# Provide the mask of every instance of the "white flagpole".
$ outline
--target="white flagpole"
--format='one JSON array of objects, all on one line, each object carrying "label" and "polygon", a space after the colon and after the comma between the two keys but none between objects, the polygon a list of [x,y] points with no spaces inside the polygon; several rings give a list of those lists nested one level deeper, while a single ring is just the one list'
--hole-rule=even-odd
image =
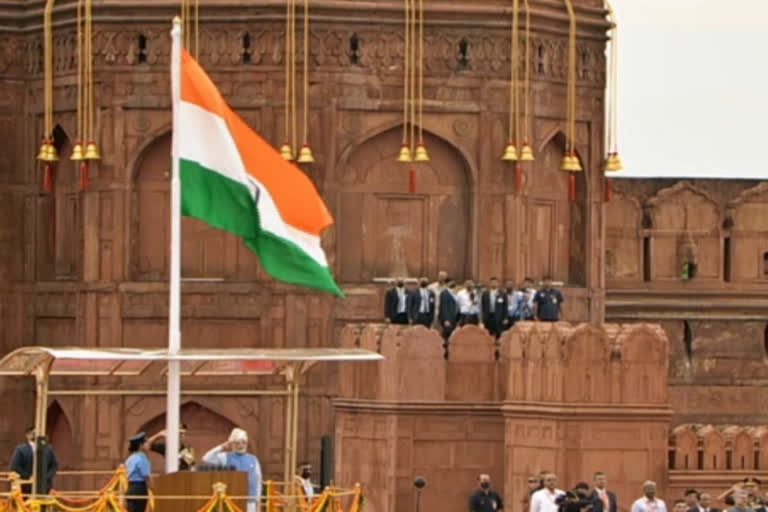
[{"label": "white flagpole", "polygon": [[[171,66],[172,120],[173,124],[172,143],[171,211],[170,283],[169,312],[169,340],[168,351],[171,356],[178,354],[181,348],[180,315],[180,255],[181,233],[181,196],[179,170],[179,141],[177,129],[180,124],[179,113],[179,104],[181,100],[181,41],[182,31],[180,17],[174,17],[171,33],[172,43]],[[178,471],[180,396],[180,364],[178,360],[169,360],[168,364],[167,383],[166,440],[166,474]]]}]

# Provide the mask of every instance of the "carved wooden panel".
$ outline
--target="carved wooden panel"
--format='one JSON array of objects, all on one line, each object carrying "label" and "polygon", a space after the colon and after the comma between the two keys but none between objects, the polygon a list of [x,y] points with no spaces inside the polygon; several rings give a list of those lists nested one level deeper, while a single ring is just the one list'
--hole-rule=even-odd
[{"label": "carved wooden panel", "polygon": [[409,167],[395,161],[402,141],[400,129],[391,129],[370,139],[354,150],[339,173],[344,188],[341,194],[340,210],[336,217],[338,226],[338,271],[342,281],[366,281],[375,277],[405,275],[413,277],[436,274],[438,267],[458,277],[465,275],[469,220],[469,203],[466,170],[466,165],[458,152],[441,139],[425,133],[425,139],[431,155],[431,162],[413,164],[416,187],[416,194],[408,194]]}]

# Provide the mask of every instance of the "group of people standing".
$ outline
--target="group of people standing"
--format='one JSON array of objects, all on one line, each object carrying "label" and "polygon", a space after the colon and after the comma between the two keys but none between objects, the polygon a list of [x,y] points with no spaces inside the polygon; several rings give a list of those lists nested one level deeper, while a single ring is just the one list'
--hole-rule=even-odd
[{"label": "group of people standing", "polygon": [[[262,472],[260,462],[256,456],[248,452],[248,433],[240,428],[234,428],[226,441],[208,450],[202,457],[201,464],[210,468],[246,472],[248,477],[248,495],[247,512],[256,512],[259,508],[262,491]],[[151,464],[147,454],[150,450],[165,456],[165,443],[159,440],[167,435],[163,430],[150,438],[143,431],[129,439],[130,454],[125,463],[129,484],[126,502],[128,512],[145,512],[148,493],[152,489]],[[294,478],[295,495],[299,496],[304,506],[300,506],[300,510],[308,509],[314,498],[316,488],[311,481],[311,464],[302,461]],[[179,470],[199,470],[194,459],[194,450],[185,442],[186,426],[181,424],[180,435]]]},{"label": "group of people standing", "polygon": [[438,329],[446,340],[458,326],[471,324],[483,326],[493,336],[498,337],[517,322],[534,320],[554,322],[560,320],[562,314],[563,294],[553,287],[552,279],[547,276],[542,279],[541,288],[537,290],[532,278],[525,278],[519,286],[508,280],[502,289],[498,278],[491,277],[487,286],[470,280],[465,281],[463,287],[457,288],[456,280],[441,271],[436,282],[430,283],[426,277],[406,283],[405,278],[397,278],[385,296],[385,320],[389,323],[405,325],[421,325]]},{"label": "group of people standing", "polygon": [[[248,502],[248,512],[256,512],[261,494],[261,485],[262,475],[259,460],[255,455],[248,453],[248,436],[246,430],[234,428],[227,441],[212,448],[202,458],[203,464],[214,467],[246,472],[248,476],[248,494],[251,498]],[[129,439],[129,455],[125,463],[129,483],[126,502],[128,512],[145,512],[149,490],[152,489],[151,463],[147,455],[150,450],[165,455],[165,443],[156,440],[166,435],[165,430],[149,438],[142,431]],[[180,441],[179,470],[195,470],[194,452],[185,442],[186,426],[182,425],[179,433]]]},{"label": "group of people standing", "polygon": [[[536,475],[530,476],[527,481],[528,489],[522,500],[520,512],[617,512],[618,502],[616,494],[608,489],[608,480],[606,474],[601,471],[594,473],[592,486],[585,482],[577,483],[571,491],[563,491],[557,487],[557,476],[549,471],[543,471]],[[632,503],[630,512],[722,512],[719,508],[712,507],[712,498],[710,494],[691,489],[685,491],[684,498],[675,499],[672,511],[668,511],[666,503],[657,496],[657,484],[652,481],[645,481],[642,488],[643,495]],[[759,493],[759,481],[753,477],[748,477],[739,482],[718,497],[729,506],[728,512],[768,512],[764,500]],[[469,497],[469,512],[498,512],[504,509],[500,494],[491,489],[490,476],[482,473],[478,478],[479,488]]]}]

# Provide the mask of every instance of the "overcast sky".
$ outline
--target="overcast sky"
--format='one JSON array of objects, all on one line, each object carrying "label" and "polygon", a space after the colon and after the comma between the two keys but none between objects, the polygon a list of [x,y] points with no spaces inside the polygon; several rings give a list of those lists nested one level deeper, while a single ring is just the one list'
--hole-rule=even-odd
[{"label": "overcast sky", "polygon": [[636,176],[768,178],[768,0],[611,0],[619,25],[619,150],[626,170],[617,176]]}]

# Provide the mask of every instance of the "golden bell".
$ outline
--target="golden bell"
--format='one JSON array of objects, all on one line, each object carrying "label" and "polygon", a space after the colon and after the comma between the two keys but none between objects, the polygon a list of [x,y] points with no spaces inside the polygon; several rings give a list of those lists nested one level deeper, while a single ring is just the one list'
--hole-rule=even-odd
[{"label": "golden bell", "polygon": [[301,148],[299,153],[298,162],[303,163],[312,163],[315,161],[310,147],[306,142]]},{"label": "golden bell", "polygon": [[623,170],[623,165],[618,153],[614,152],[615,153],[609,153],[606,160],[605,169],[606,172],[614,172]]},{"label": "golden bell", "polygon": [[82,159],[89,160],[96,160],[101,159],[95,142],[90,140],[86,145],[84,154]]},{"label": "golden bell", "polygon": [[561,170],[571,172],[578,172],[583,171],[583,169],[578,158],[574,153],[566,153],[561,161]]},{"label": "golden bell", "polygon": [[287,142],[282,145],[280,149],[280,153],[283,158],[288,161],[293,161],[294,159],[291,146],[290,146]]},{"label": "golden bell", "polygon": [[58,152],[54,145],[49,141],[48,146],[47,144],[46,157],[47,155],[46,161],[50,162],[59,161]]},{"label": "golden bell", "polygon": [[503,161],[517,161],[518,157],[517,150],[513,142],[510,141],[506,146],[502,158]]},{"label": "golden bell", "polygon": [[70,160],[75,161],[80,161],[84,159],[83,148],[81,142],[78,141],[74,146],[71,153]]},{"label": "golden bell", "polygon": [[43,161],[47,161],[48,155],[48,148],[49,144],[48,144],[47,140],[43,140],[43,141],[40,147],[39,152],[36,158],[39,160]]},{"label": "golden bell", "polygon": [[415,161],[420,162],[425,162],[430,160],[430,156],[424,143],[420,142],[417,146],[415,152]]},{"label": "golden bell", "polygon": [[397,160],[399,162],[412,162],[411,152],[408,144],[404,143],[401,148]]},{"label": "golden bell", "polygon": [[580,172],[584,170],[581,166],[581,163],[575,152],[574,154],[573,150],[569,156],[570,160],[568,171],[573,172]]},{"label": "golden bell", "polygon": [[533,161],[535,160],[532,148],[528,142],[524,142],[524,143],[520,150],[520,155],[519,157],[520,161]]}]

